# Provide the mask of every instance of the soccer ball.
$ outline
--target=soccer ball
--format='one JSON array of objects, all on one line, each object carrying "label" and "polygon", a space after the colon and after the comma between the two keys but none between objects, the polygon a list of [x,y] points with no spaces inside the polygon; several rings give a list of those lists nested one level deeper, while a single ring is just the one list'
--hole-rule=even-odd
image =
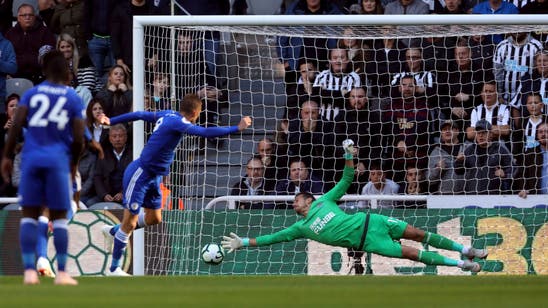
[{"label": "soccer ball", "polygon": [[223,248],[219,245],[215,243],[211,243],[204,246],[201,251],[201,257],[204,262],[208,264],[216,265],[220,264],[223,260],[225,255],[224,252]]}]

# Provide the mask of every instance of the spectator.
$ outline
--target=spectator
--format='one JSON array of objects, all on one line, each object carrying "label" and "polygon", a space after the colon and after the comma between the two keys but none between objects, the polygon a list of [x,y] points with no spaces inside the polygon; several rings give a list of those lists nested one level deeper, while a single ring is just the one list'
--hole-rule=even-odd
[{"label": "spectator", "polygon": [[544,0],[535,0],[537,1],[532,1],[528,3],[524,6],[519,9],[520,14],[548,14],[548,1]]},{"label": "spectator", "polygon": [[381,1],[379,0],[361,0],[360,3],[354,4],[352,4],[349,8],[349,13],[352,14],[360,14],[375,15],[379,15],[384,14],[384,8]]},{"label": "spectator", "polygon": [[42,69],[38,61],[39,51],[42,46],[46,45],[55,46],[55,38],[53,34],[41,21],[37,20],[34,7],[28,4],[22,4],[18,9],[17,24],[6,33],[6,38],[12,42],[16,54],[17,62],[17,72],[11,77],[23,78],[31,80],[35,85],[43,81]]},{"label": "spectator", "polygon": [[[488,0],[478,4],[474,6],[472,10],[472,14],[519,14],[519,10],[515,5],[510,2],[505,1],[501,0]],[[497,34],[492,36],[493,41],[496,45],[503,40],[502,35]]]},{"label": "spectator", "polygon": [[149,90],[149,96],[150,100],[148,105],[149,106],[145,105],[145,109],[150,111],[167,110],[172,109],[171,102],[170,91],[170,79],[169,74],[163,73],[155,73],[152,82],[152,86]]},{"label": "spectator", "polygon": [[[380,97],[392,97],[390,89],[391,76],[402,71],[402,65],[405,61],[405,53],[406,47],[401,39],[386,38],[384,39],[376,39],[373,44],[373,48],[374,48],[372,60],[366,64],[366,71],[375,90],[369,94],[372,95],[377,95]],[[383,32],[388,35],[392,28],[387,26],[383,28]]]},{"label": "spectator", "polygon": [[[77,46],[73,38],[69,34],[63,33],[57,37],[56,49],[62,52],[72,73],[76,77],[71,85],[76,88],[76,83],[80,86],[86,87],[90,92],[95,93],[97,89],[96,88],[97,83],[96,81],[95,70],[90,58],[86,55],[81,55]],[[86,102],[86,106],[87,104],[89,101]]]},{"label": "spectator", "polygon": [[259,141],[257,148],[258,153],[254,156],[262,161],[265,168],[264,177],[267,182],[267,186],[274,187],[277,180],[286,178],[288,166],[287,155],[280,151],[279,150],[277,144],[269,138],[265,137]]},{"label": "spectator", "polygon": [[4,35],[6,34],[8,30],[12,28],[12,24],[13,16],[12,10],[13,0],[7,0],[5,1],[0,1],[0,34]]},{"label": "spectator", "polygon": [[94,185],[95,167],[97,161],[97,157],[96,153],[88,148],[86,148],[83,152],[78,165],[78,170],[80,174],[81,180],[80,201],[87,205],[88,201],[96,197]]},{"label": "spectator", "polygon": [[132,99],[132,92],[131,87],[128,81],[128,77],[127,73],[121,65],[115,65],[110,70],[108,76],[108,81],[104,88],[103,88],[97,92],[96,97],[102,100],[104,103],[103,107],[105,115],[112,117],[126,113],[131,111],[133,102]]},{"label": "spectator", "polygon": [[515,188],[521,198],[525,198],[530,194],[548,194],[548,122],[542,122],[537,127],[536,137],[538,144],[534,147],[526,149],[525,152],[523,162],[519,167],[515,184]]},{"label": "spectator", "polygon": [[[380,111],[379,106],[374,107],[370,105],[365,88],[360,87],[351,90],[346,101],[345,109],[340,112],[335,119],[335,124],[336,144],[340,144],[346,139],[352,139],[358,150],[357,158],[367,163],[372,159],[380,157],[382,152],[381,141],[381,129],[382,125],[380,119]],[[366,165],[366,170],[370,167]]]},{"label": "spectator", "polygon": [[[397,195],[399,190],[399,185],[390,179],[386,179],[386,174],[380,162],[371,162],[369,169],[369,179],[368,183],[364,186],[361,192],[361,195]],[[376,203],[379,208],[393,208],[395,203],[394,201],[390,200],[381,200]],[[364,201],[359,201],[358,206],[360,208],[368,208],[371,206],[369,201],[363,200]]]},{"label": "spectator", "polygon": [[429,192],[436,194],[463,194],[464,182],[463,174],[459,175],[455,173],[455,162],[464,159],[464,144],[459,140],[459,135],[462,131],[457,122],[449,120],[443,123],[441,127],[440,144],[436,145],[429,155],[428,164],[427,178],[429,182]]},{"label": "spectator", "polygon": [[401,15],[405,14],[408,15],[429,14],[430,10],[428,4],[420,0],[396,0],[386,4],[384,14],[391,15]]},{"label": "spectator", "polygon": [[[199,1],[191,0],[178,0],[178,3],[183,11],[177,14],[186,15],[229,15],[230,11],[230,0],[203,0]],[[220,33],[217,31],[205,31],[203,43],[204,47],[204,62],[207,67],[207,70],[215,77],[219,75],[217,71],[218,69],[219,60],[218,56],[220,53]],[[224,88],[224,81],[214,84],[214,83],[209,85]],[[199,45],[203,45],[201,41]]]},{"label": "spectator", "polygon": [[335,138],[334,134],[333,123],[321,120],[319,114],[319,109],[318,104],[314,101],[310,100],[303,103],[301,107],[300,119],[289,122],[288,133],[288,142],[289,146],[288,153],[291,156],[300,156],[307,164],[312,166],[312,169],[322,171],[322,179],[330,184],[333,180],[335,163]]},{"label": "spectator", "polygon": [[55,6],[55,10],[50,23],[48,27],[57,35],[65,33],[72,37],[80,56],[88,56],[88,49],[84,27],[85,19],[90,17],[85,15],[85,0],[64,0]]},{"label": "spectator", "polygon": [[538,138],[536,138],[538,127],[541,124],[548,121],[548,118],[544,112],[545,105],[542,101],[540,94],[533,92],[526,95],[526,102],[525,107],[527,110],[527,116],[524,117],[523,121],[520,121],[520,126],[515,128],[512,135],[513,145],[512,149],[518,165],[522,165],[524,151],[534,148],[539,144]]},{"label": "spectator", "polygon": [[310,97],[319,95],[318,88],[313,88],[314,81],[318,73],[316,61],[312,60],[300,59],[298,66],[298,72],[286,70],[285,79],[286,90],[287,98],[284,119],[293,120],[299,118],[299,105]]},{"label": "spectator", "polygon": [[[39,18],[43,21],[46,26],[46,27],[50,28],[51,22],[51,20],[55,12],[55,8],[59,1],[57,0],[43,0],[33,1],[23,0],[20,2],[26,2],[33,5],[34,7],[38,9],[38,14]],[[37,2],[37,6],[33,4],[33,2]]]},{"label": "spectator", "polygon": [[[306,38],[295,36],[291,37],[278,37],[278,54],[285,68],[293,71],[297,69],[297,63],[298,59],[313,59],[319,61],[318,67],[319,71],[325,69],[325,59],[327,58],[326,45],[330,50],[336,47],[337,43],[335,39],[311,38]],[[337,15],[342,13],[338,7],[329,1],[323,0],[295,0],[287,9],[285,15]]]},{"label": "spectator", "polygon": [[[124,171],[132,160],[132,154],[131,150],[127,145],[127,132],[126,127],[122,124],[118,124],[111,127],[109,133],[109,138],[110,146],[105,148],[105,158],[101,160],[97,160],[94,178],[94,187],[97,194],[97,202],[110,202],[123,203],[122,185],[123,175]],[[89,200],[90,204],[96,203]]]},{"label": "spectator", "polygon": [[6,75],[14,75],[17,71],[17,63],[15,51],[13,46],[11,42],[3,36],[0,31],[0,105],[1,107],[4,103],[7,95],[6,90]]},{"label": "spectator", "polygon": [[321,179],[312,174],[312,173],[305,161],[299,158],[296,158],[290,161],[288,178],[279,180],[276,184],[275,190],[278,195],[286,195],[290,194],[295,195],[301,192],[308,192],[314,194],[322,194],[324,191],[324,184]]},{"label": "spectator", "polygon": [[348,57],[349,63],[349,70],[357,73],[360,77],[362,85],[368,82],[365,68],[367,62],[371,61],[372,42],[371,40],[367,40],[356,39],[353,29],[349,27],[345,28],[343,34],[345,37],[338,40],[337,48],[346,49]]},{"label": "spectator", "polygon": [[429,36],[424,38],[420,39],[420,44],[418,44],[422,50],[422,57],[424,61],[424,68],[426,71],[445,72],[448,70],[449,63],[454,59],[452,57],[454,53],[453,49],[456,43],[456,37],[446,36],[442,37],[436,36]]},{"label": "spectator", "polygon": [[490,131],[489,136],[495,140],[508,138],[510,134],[510,115],[508,106],[503,104],[499,104],[497,91],[496,82],[491,80],[483,83],[482,90],[480,96],[483,103],[472,110],[470,127],[466,128],[466,133],[468,140],[474,140],[476,131],[474,128],[479,120],[484,119],[494,127]]},{"label": "spectator", "polygon": [[110,67],[114,65],[115,61],[112,50],[111,27],[110,21],[112,12],[117,5],[126,0],[112,0],[108,1],[98,0],[85,0],[85,13],[84,26],[85,36],[87,40],[88,50],[89,55],[96,70],[96,75],[98,83],[97,88],[106,83],[104,76],[106,72],[105,67]]},{"label": "spectator", "polygon": [[441,113],[445,119],[451,119],[457,122],[460,127],[468,127],[472,111],[477,102],[476,98],[480,93],[483,80],[483,73],[481,68],[475,67],[471,57],[471,51],[466,40],[460,40],[454,50],[454,65],[451,65],[448,72],[440,76],[440,84],[445,83],[449,90],[449,96],[445,97],[440,96]]},{"label": "spectator", "polygon": [[437,14],[464,14],[468,13],[465,10],[461,0],[445,0],[443,4],[445,4],[445,6],[441,6],[441,1],[436,1],[435,6],[434,13]]},{"label": "spectator", "polygon": [[[418,47],[410,47],[405,52],[405,59],[406,57],[405,65],[402,71],[394,75],[391,82],[392,87],[399,90],[400,80],[405,76],[412,76],[415,81],[415,95],[423,95],[428,98],[432,98],[436,96],[436,77],[435,72],[429,71],[425,69],[422,53],[422,49]],[[396,97],[398,94],[396,90],[392,96],[392,97]]]},{"label": "spectator", "polygon": [[320,72],[314,81],[313,87],[319,89],[320,96],[321,100],[320,113],[324,120],[331,121],[336,117],[340,109],[344,108],[344,97],[351,89],[361,86],[361,80],[357,73],[352,71],[348,56],[348,50],[339,48],[334,48],[329,51],[329,69]]},{"label": "spectator", "polygon": [[[424,195],[429,193],[425,185],[426,182],[424,181],[423,170],[418,168],[415,164],[406,164],[405,180],[403,184],[404,185],[400,185],[398,193],[405,195]],[[399,203],[398,207],[409,208],[426,208],[426,202],[424,201],[406,200],[400,203]]]},{"label": "spectator", "polygon": [[[5,112],[0,115],[0,150],[3,154],[4,150],[5,142],[10,129],[12,128],[15,110],[20,99],[19,95],[15,94],[10,94],[6,100],[5,108]],[[2,180],[1,180],[0,192],[0,196],[15,196],[17,192],[17,188],[10,183],[6,183]],[[19,140],[18,143],[20,143],[24,140]]]},{"label": "spectator", "polygon": [[[522,108],[526,104],[527,94],[534,92],[540,94],[543,103],[548,104],[548,50],[539,50],[535,56],[535,64],[532,73],[525,73],[521,79],[517,90],[517,94],[510,103],[511,107],[518,108],[522,111],[522,117],[527,117],[527,111]],[[548,113],[547,108],[543,112]]]},{"label": "spectator", "polygon": [[[268,186],[273,183],[265,180],[264,175],[265,168],[260,158],[255,157],[248,160],[246,164],[246,175],[237,183],[232,187],[231,195],[242,196],[257,196],[274,194],[274,186]],[[274,202],[258,202],[242,201],[237,203],[237,208],[242,209],[263,209],[274,208]]]},{"label": "spectator", "polygon": [[470,47],[471,51],[472,62],[474,67],[483,68],[483,72],[484,74],[483,79],[485,80],[489,79],[486,76],[494,75],[493,68],[493,60],[495,47],[496,47],[490,35],[473,35],[468,38],[468,43]]},{"label": "spectator", "polygon": [[508,193],[512,177],[512,155],[505,145],[495,138],[491,138],[492,125],[487,120],[481,119],[475,125],[475,137],[474,142],[464,149],[464,160],[456,160],[455,165],[455,172],[458,174],[464,174],[465,182],[465,194],[495,194]]},{"label": "spectator", "polygon": [[[104,127],[101,123],[100,116],[104,114],[103,101],[99,98],[93,98],[88,105],[86,109],[86,125],[92,136],[92,141],[97,143],[104,147],[104,146],[108,145],[108,129]],[[102,156],[98,158],[103,159]]]},{"label": "spectator", "polygon": [[[128,76],[132,69],[133,64],[132,45],[133,40],[132,39],[133,16],[142,15],[150,15],[151,10],[146,0],[126,0],[119,3],[114,9],[110,17],[110,28],[112,52],[117,65],[123,68]],[[140,65],[145,63],[136,63]]]},{"label": "spectator", "polygon": [[[534,58],[537,52],[543,49],[542,44],[528,33],[520,32],[522,33],[513,33],[497,45],[494,57],[494,68],[495,76],[498,87],[498,93],[500,93],[504,103],[509,103],[516,96],[520,79],[527,73],[532,74],[534,63]],[[518,117],[519,113],[519,109],[511,112],[514,118]],[[512,106],[518,109],[519,106]]]},{"label": "spectator", "polygon": [[382,144],[386,144],[386,157],[391,160],[393,174],[392,179],[398,183],[403,182],[404,178],[406,163],[411,160],[416,161],[421,167],[425,164],[427,157],[428,147],[431,142],[429,119],[429,114],[424,97],[420,96],[415,96],[415,79],[411,76],[404,76],[400,81],[399,91],[401,96],[392,100],[391,104],[387,109],[383,111],[383,132],[382,134],[385,139]]}]

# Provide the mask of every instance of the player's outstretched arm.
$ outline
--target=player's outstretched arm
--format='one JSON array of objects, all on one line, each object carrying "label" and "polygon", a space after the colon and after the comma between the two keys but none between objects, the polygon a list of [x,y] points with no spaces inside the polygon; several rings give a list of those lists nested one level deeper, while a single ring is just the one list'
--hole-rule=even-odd
[{"label": "player's outstretched arm", "polygon": [[197,125],[188,125],[182,124],[180,128],[182,132],[187,134],[194,135],[206,138],[211,138],[218,137],[226,135],[244,130],[250,126],[252,122],[250,117],[246,116],[241,119],[238,125],[234,126],[213,127],[209,127],[205,128]]}]

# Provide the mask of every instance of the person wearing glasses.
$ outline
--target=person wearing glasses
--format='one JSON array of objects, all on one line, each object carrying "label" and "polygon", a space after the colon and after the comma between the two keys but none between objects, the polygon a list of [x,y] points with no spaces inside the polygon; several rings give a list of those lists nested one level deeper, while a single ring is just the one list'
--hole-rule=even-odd
[{"label": "person wearing glasses", "polygon": [[24,78],[30,80],[35,84],[41,83],[44,79],[39,61],[39,52],[42,46],[55,46],[56,41],[54,35],[42,22],[37,19],[35,8],[29,4],[22,4],[18,9],[17,24],[6,33],[6,37],[13,45],[16,55],[16,59],[18,68],[16,73],[11,77],[20,78]]}]

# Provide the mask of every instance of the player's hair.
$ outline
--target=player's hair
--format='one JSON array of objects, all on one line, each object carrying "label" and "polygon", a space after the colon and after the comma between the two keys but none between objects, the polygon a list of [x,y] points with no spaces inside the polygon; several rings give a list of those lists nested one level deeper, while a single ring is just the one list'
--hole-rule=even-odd
[{"label": "player's hair", "polygon": [[299,193],[294,197],[303,196],[304,200],[311,198],[314,202],[316,199],[311,193],[307,192],[301,192]]},{"label": "player's hair", "polygon": [[195,94],[188,94],[183,97],[183,98],[180,110],[181,113],[191,113],[198,109],[202,104],[202,103],[199,97]]},{"label": "player's hair", "polygon": [[58,83],[65,84],[68,79],[69,81],[69,75],[68,77],[69,69],[67,63],[64,57],[63,53],[57,50],[53,50],[48,53],[44,56],[43,63],[43,72],[47,79],[53,82]]}]

